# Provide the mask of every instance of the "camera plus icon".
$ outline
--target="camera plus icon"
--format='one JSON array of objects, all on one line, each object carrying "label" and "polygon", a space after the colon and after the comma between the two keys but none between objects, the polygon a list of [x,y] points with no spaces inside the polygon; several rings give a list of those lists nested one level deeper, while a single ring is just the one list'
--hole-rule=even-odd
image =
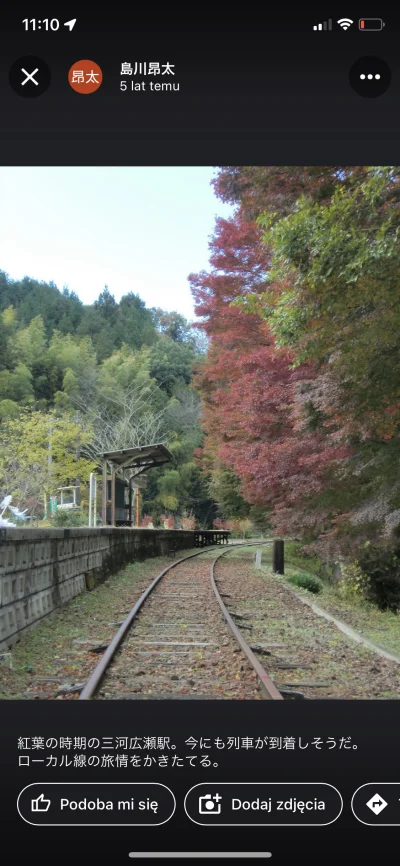
[{"label": "camera plus icon", "polygon": [[199,814],[221,814],[221,806],[222,796],[218,794],[214,795],[209,794],[199,797]]}]

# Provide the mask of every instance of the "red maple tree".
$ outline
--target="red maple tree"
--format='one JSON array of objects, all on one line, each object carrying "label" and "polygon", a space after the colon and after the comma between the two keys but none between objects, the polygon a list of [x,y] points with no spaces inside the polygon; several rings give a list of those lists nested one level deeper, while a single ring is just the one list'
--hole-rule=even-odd
[{"label": "red maple tree", "polygon": [[[210,339],[210,349],[196,380],[203,398],[203,426],[206,433],[204,451],[205,465],[211,472],[222,464],[232,469],[242,480],[241,494],[250,502],[271,511],[276,531],[286,533],[319,534],[329,527],[333,515],[331,506],[313,505],[316,495],[323,491],[327,475],[349,455],[350,449],[337,435],[337,424],[316,424],[314,405],[307,394],[330,387],[326,374],[308,364],[293,367],[294,356],[288,349],[277,347],[268,323],[257,313],[252,314],[231,303],[245,296],[258,294],[265,291],[270,259],[269,251],[255,217],[272,204],[281,215],[292,206],[307,183],[316,196],[329,186],[331,169],[311,172],[307,170],[255,169],[236,170],[223,168],[215,182],[216,193],[230,202],[236,197],[240,203],[232,220],[218,219],[210,247],[211,271],[189,276],[196,305],[196,313],[203,318],[202,325]],[[287,287],[280,284],[271,288],[279,294]]]}]

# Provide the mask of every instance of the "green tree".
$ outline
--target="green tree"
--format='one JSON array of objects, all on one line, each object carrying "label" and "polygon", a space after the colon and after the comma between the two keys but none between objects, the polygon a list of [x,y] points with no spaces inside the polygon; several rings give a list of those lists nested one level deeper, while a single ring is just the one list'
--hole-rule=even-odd
[{"label": "green tree", "polygon": [[361,179],[356,174],[349,178],[346,186],[339,185],[329,200],[314,201],[308,196],[301,197],[293,213],[276,221],[269,214],[260,220],[265,229],[264,239],[272,251],[270,272],[266,292],[255,302],[267,318],[279,345],[294,347],[297,362],[329,363],[329,377],[334,377],[338,391],[337,411],[352,418],[352,426],[364,430],[368,423],[373,432],[384,437],[390,434],[400,422],[398,386],[400,375],[400,297],[398,289],[400,262],[400,217],[398,208],[400,179],[398,167],[369,168]]},{"label": "green tree", "polygon": [[109,324],[113,324],[115,320],[117,309],[117,304],[114,297],[109,290],[107,285],[105,285],[104,290],[99,295],[94,304],[95,309],[97,309],[101,315]]},{"label": "green tree", "polygon": [[150,373],[156,380],[162,389],[171,395],[176,387],[190,382],[192,377],[192,365],[195,357],[192,347],[185,344],[178,343],[167,337],[162,337],[151,349],[149,354],[150,362]]},{"label": "green tree", "polygon": [[7,330],[2,317],[0,317],[0,371],[5,369],[7,365],[8,345],[8,341]]},{"label": "green tree", "polygon": [[18,323],[16,311],[13,305],[10,305],[3,310],[2,315],[2,319],[4,327],[10,331],[17,329]]},{"label": "green tree", "polygon": [[0,422],[6,420],[18,417],[18,416],[22,408],[14,401],[10,399],[4,399],[0,401]]},{"label": "green tree", "polygon": [[22,362],[31,368],[34,363],[44,352],[46,344],[46,337],[45,328],[42,316],[40,315],[32,319],[27,327],[17,332],[9,341],[9,350],[11,357],[14,357],[17,362]]},{"label": "green tree", "polygon": [[23,404],[32,402],[34,395],[32,383],[32,373],[25,364],[18,364],[14,371],[4,370],[0,373],[0,399],[10,399]]},{"label": "green tree", "polygon": [[41,508],[41,501],[44,495],[54,494],[59,486],[64,486],[72,482],[79,476],[83,481],[87,481],[90,473],[96,464],[86,458],[77,456],[88,438],[88,434],[73,418],[53,412],[22,412],[18,417],[9,419],[3,422],[0,429],[1,444],[0,459],[0,486],[4,493],[11,494],[23,508],[27,505],[37,513]]},{"label": "green tree", "polygon": [[0,370],[7,369],[12,370],[15,365],[15,360],[13,352],[10,349],[10,343],[12,347],[12,340],[18,328],[18,323],[16,311],[14,307],[10,305],[2,311],[0,318]]},{"label": "green tree", "polygon": [[131,292],[121,297],[119,308],[117,321],[118,329],[118,334],[121,341],[133,349],[139,349],[143,346],[151,346],[156,342],[158,335],[154,324],[151,310],[147,309],[143,300],[136,294]]},{"label": "green tree", "polygon": [[162,335],[168,337],[174,341],[179,343],[186,342],[191,342],[191,326],[184,316],[175,311],[171,312],[165,311],[160,308],[153,308],[153,314],[155,323],[158,330]]},{"label": "green tree", "polygon": [[33,363],[31,370],[32,374],[35,400],[43,402],[50,407],[52,407],[57,391],[61,389],[63,378],[63,371],[56,362],[54,356],[46,352]]},{"label": "green tree", "polygon": [[28,277],[24,277],[23,280],[10,280],[4,272],[0,272],[0,310],[4,310],[12,304],[18,311],[18,318],[22,326],[27,326],[34,317],[41,314],[45,326],[48,339],[54,329],[62,330],[66,327],[73,331],[76,327],[82,314],[82,305],[77,296],[65,289],[62,294],[54,283],[39,282]]},{"label": "green tree", "polygon": [[63,380],[63,390],[69,397],[73,397],[77,392],[79,388],[78,378],[74,372],[71,368],[67,368]]},{"label": "green tree", "polygon": [[96,356],[91,341],[89,337],[75,337],[69,334],[63,335],[56,329],[53,333],[47,354],[53,365],[64,372],[68,369],[72,370],[76,374],[81,376],[86,375],[96,367]]},{"label": "green tree", "polygon": [[226,467],[221,466],[213,472],[209,485],[209,489],[212,497],[218,504],[221,516],[229,520],[246,518],[250,515],[251,508],[250,504],[244,499],[240,492],[241,484],[239,477]]}]

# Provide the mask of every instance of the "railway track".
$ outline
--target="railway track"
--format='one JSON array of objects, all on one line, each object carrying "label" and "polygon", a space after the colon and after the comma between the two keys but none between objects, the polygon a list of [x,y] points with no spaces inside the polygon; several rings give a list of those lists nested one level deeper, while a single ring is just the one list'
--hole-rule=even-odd
[{"label": "railway track", "polygon": [[[149,699],[153,698],[192,699],[260,699],[281,700],[282,696],[250,647],[242,629],[237,625],[229,612],[219,591],[216,579],[217,566],[220,559],[240,546],[234,545],[215,556],[215,550],[200,551],[175,561],[157,576],[137,601],[120,627],[81,693],[79,700],[98,699]],[[250,543],[239,547],[249,547]]]},{"label": "railway track", "polygon": [[311,593],[300,595],[284,578],[272,575],[270,557],[263,553],[263,568],[255,567],[254,552],[243,546],[228,560],[222,561],[218,571],[218,588],[230,612],[250,643],[253,650],[265,666],[276,687],[284,698],[289,700],[392,698],[399,698],[398,657],[366,640],[359,634],[322,610],[315,602],[315,598]]}]

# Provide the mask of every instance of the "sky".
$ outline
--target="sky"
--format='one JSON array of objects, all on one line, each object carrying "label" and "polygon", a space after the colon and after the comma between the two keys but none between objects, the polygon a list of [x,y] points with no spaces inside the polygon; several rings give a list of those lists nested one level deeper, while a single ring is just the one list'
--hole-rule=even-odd
[{"label": "sky", "polygon": [[139,294],[148,307],[160,307],[165,310],[176,310],[189,319],[194,319],[193,303],[187,278],[189,273],[208,268],[208,245],[216,216],[228,217],[233,209],[216,198],[210,183],[216,171],[208,167],[0,167],[0,268],[14,280],[26,276],[47,282],[53,281],[61,291],[65,285],[85,303],[93,303],[106,284],[117,300],[129,291]]}]

